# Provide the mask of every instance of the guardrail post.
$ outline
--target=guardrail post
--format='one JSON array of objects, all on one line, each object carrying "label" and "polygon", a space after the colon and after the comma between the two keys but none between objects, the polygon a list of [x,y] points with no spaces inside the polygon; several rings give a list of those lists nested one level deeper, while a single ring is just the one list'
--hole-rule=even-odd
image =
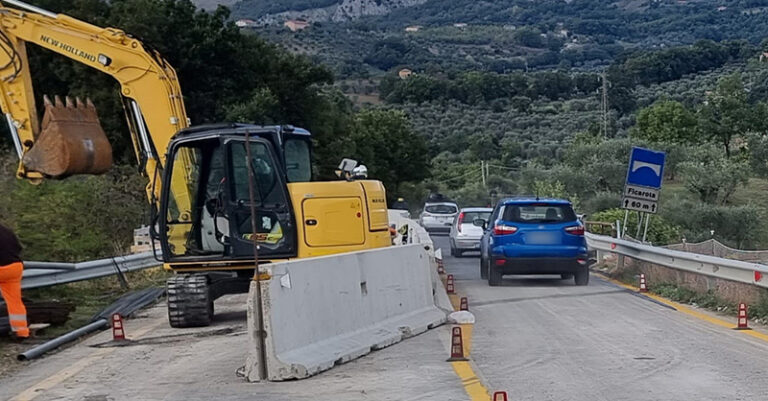
[{"label": "guardrail post", "polygon": [[619,271],[623,270],[625,262],[624,257],[625,259],[625,256],[621,254],[618,254],[617,261],[617,271]]}]

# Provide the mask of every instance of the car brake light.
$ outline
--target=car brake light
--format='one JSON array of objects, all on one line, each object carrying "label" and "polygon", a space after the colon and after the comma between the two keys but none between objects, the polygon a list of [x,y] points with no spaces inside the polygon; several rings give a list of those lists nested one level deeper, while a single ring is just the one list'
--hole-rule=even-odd
[{"label": "car brake light", "polygon": [[494,227],[494,234],[497,235],[507,235],[514,234],[518,229],[517,227],[500,224],[496,224]]},{"label": "car brake light", "polygon": [[578,225],[580,226],[573,226],[567,227],[564,229],[568,234],[583,236],[585,232],[583,226]]},{"label": "car brake light", "polygon": [[461,229],[464,216],[464,212],[461,212],[458,217],[457,231],[460,233],[461,233]]}]

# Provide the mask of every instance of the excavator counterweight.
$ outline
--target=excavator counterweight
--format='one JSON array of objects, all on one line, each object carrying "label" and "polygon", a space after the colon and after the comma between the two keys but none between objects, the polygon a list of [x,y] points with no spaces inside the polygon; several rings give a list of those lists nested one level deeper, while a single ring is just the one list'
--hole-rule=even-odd
[{"label": "excavator counterweight", "polygon": [[74,101],[67,96],[65,105],[57,95],[53,103],[46,95],[44,99],[45,109],[40,133],[32,148],[23,156],[23,164],[31,171],[35,171],[51,178],[63,178],[77,174],[100,174],[108,171],[112,164],[112,148],[100,124],[95,107],[89,98],[85,104],[78,98]]}]

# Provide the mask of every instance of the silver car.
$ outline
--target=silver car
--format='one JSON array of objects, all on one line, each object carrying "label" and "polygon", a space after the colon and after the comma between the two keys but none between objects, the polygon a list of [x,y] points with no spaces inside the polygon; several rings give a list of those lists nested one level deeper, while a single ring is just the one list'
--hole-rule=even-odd
[{"label": "silver car", "polygon": [[492,208],[484,208],[476,207],[474,208],[463,208],[454,220],[451,226],[449,238],[450,238],[450,250],[452,256],[461,256],[464,252],[471,251],[480,251],[480,241],[483,235],[484,229],[474,224],[474,220],[481,219],[487,222],[492,212]]},{"label": "silver car", "polygon": [[441,231],[446,232],[450,231],[451,225],[458,212],[458,205],[452,202],[429,202],[425,204],[418,223],[428,231]]}]

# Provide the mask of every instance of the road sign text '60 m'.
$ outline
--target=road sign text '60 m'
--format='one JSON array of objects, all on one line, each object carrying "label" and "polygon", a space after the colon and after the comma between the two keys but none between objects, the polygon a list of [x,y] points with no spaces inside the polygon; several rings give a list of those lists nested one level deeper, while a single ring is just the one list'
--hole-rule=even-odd
[{"label": "road sign text '60 m'", "polygon": [[626,209],[655,214],[658,209],[657,202],[631,198],[624,197],[622,201],[622,207]]}]

